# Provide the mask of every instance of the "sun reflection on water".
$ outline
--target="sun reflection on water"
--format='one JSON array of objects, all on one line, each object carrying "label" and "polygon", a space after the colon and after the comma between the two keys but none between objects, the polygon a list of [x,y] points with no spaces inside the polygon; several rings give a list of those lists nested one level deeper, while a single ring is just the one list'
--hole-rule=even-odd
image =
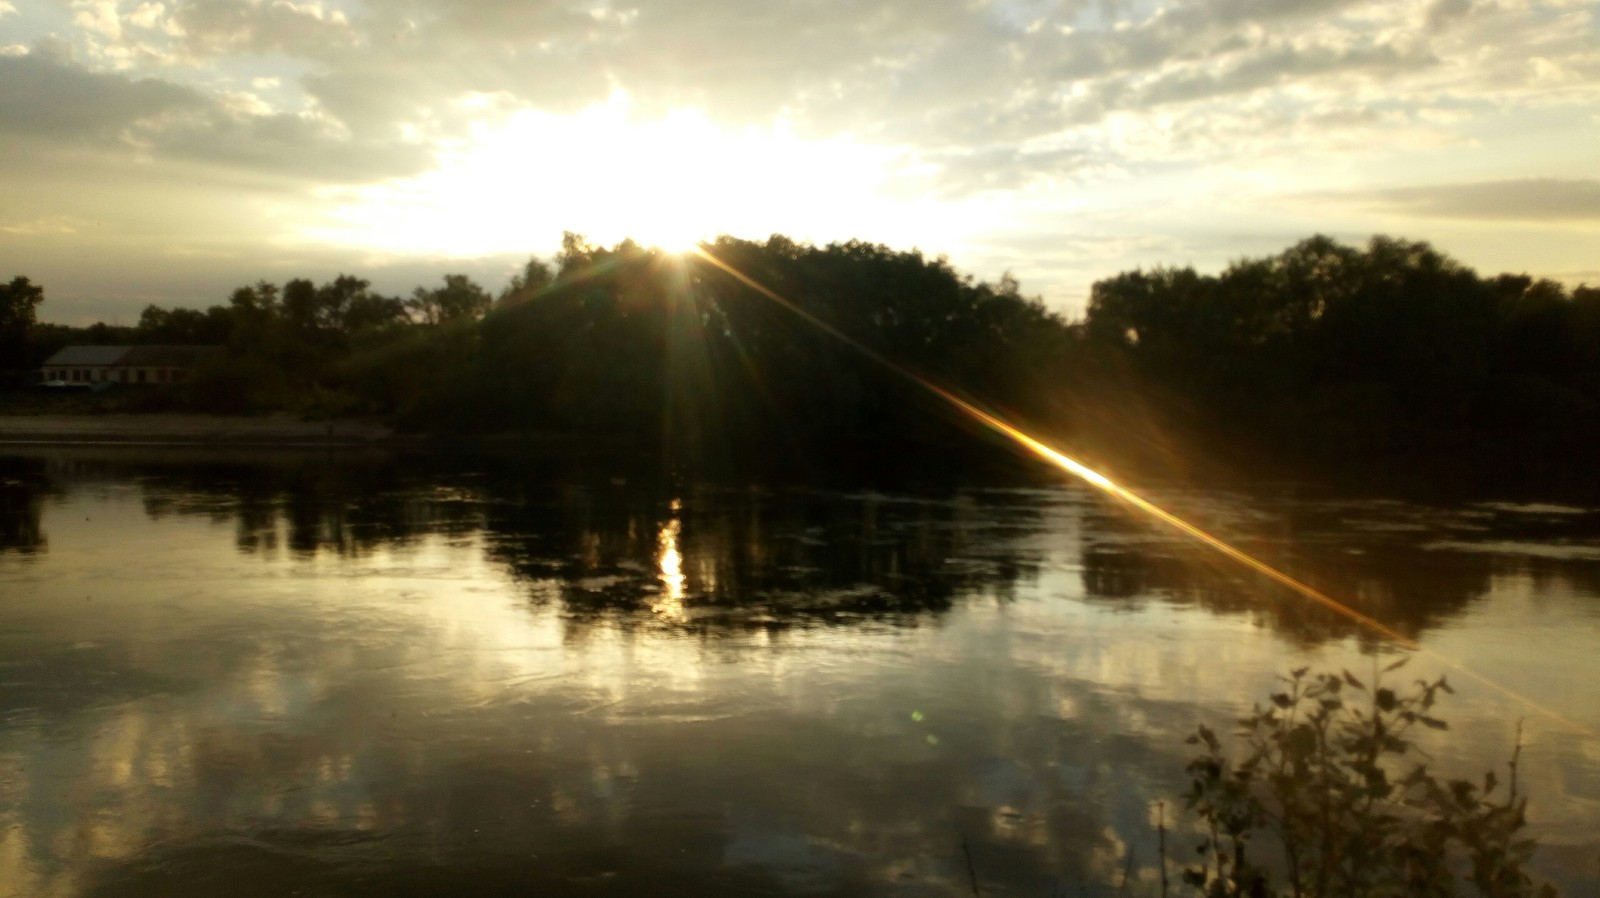
[{"label": "sun reflection on water", "polygon": [[682,556],[678,545],[681,523],[677,515],[681,510],[681,500],[673,499],[670,506],[673,516],[661,526],[657,537],[659,577],[663,590],[661,596],[651,607],[653,612],[669,620],[682,622],[686,617],[683,600],[685,595]]}]

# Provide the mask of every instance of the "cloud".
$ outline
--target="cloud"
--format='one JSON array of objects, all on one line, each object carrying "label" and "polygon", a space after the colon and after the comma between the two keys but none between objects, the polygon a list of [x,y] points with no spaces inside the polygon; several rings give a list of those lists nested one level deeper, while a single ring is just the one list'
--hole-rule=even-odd
[{"label": "cloud", "polygon": [[358,42],[358,36],[342,11],[327,9],[318,2],[295,3],[290,0],[267,0],[263,2],[240,2],[236,0],[179,0],[172,5],[170,18],[182,46],[192,56],[207,58],[239,53],[280,53],[297,57],[327,59],[353,50]]},{"label": "cloud", "polygon": [[923,154],[915,161],[920,166],[932,166],[932,171],[920,178],[907,178],[901,189],[918,188],[937,197],[957,197],[989,191],[1016,191],[1041,181],[1059,180],[1092,169],[1094,156],[1086,150],[1074,148],[1027,150],[1012,146],[998,145],[970,150],[955,150]]},{"label": "cloud", "polygon": [[1436,61],[1426,53],[1402,51],[1391,45],[1382,44],[1346,49],[1328,45],[1295,46],[1287,44],[1276,44],[1240,56],[1211,71],[1198,67],[1179,70],[1155,79],[1134,93],[1133,105],[1142,107],[1187,102],[1247,92],[1292,81],[1301,83],[1328,75],[1362,71],[1385,73],[1426,66]]},{"label": "cloud", "polygon": [[86,30],[95,32],[104,37],[114,41],[120,40],[122,36],[121,22],[117,11],[117,0],[79,0],[73,3],[74,15],[73,22]]},{"label": "cloud", "polygon": [[1435,0],[1429,6],[1426,13],[1426,26],[1430,32],[1438,32],[1450,27],[1456,22],[1470,13],[1473,8],[1473,0]]},{"label": "cloud", "polygon": [[[1576,171],[1572,156],[1600,117],[1600,63],[1593,6],[1537,0],[1183,0],[678,0],[647,3],[622,0],[66,0],[31,5],[0,0],[0,196],[29,190],[35,206],[5,210],[16,222],[64,212],[97,224],[108,202],[96,179],[185,185],[184,202],[240,206],[235,192],[266,195],[287,210],[274,223],[328,214],[330,198],[442,168],[454,151],[490,141],[518,114],[569,118],[624,95],[635,125],[666,121],[683,109],[698,109],[721,134],[786,132],[814,147],[841,140],[883,158],[884,191],[898,203],[981,207],[1046,234],[1091,221],[1129,239],[1183,233],[1189,247],[1226,211],[1234,228],[1295,235],[1321,229],[1382,227],[1394,214],[1441,220],[1507,218],[1573,223],[1594,221],[1591,181],[1498,181],[1380,191],[1356,186],[1334,203],[1280,208],[1269,199],[1350,184],[1351,172],[1380,172],[1387,184],[1428,184],[1447,153],[1460,180]],[[518,158],[533,205],[549,179],[604,178],[606,165],[630,171],[650,165],[652,146],[632,143],[588,169],[550,173]],[[860,217],[841,213],[838,228],[881,240]],[[1091,246],[1059,264],[1060,273],[1107,249]],[[242,218],[257,236],[270,230],[261,215]]]},{"label": "cloud", "polygon": [[[158,79],[90,71],[55,54],[36,52],[21,56],[0,56],[0,119],[7,123],[0,145],[22,143],[35,147],[85,146],[106,155],[163,162],[185,161],[227,167],[269,178],[350,183],[412,173],[425,169],[433,157],[426,147],[397,141],[375,141],[352,138],[335,122],[311,112],[294,113],[270,112],[242,100],[254,98],[223,95]],[[57,160],[53,153],[32,153],[34,168],[48,167]],[[14,146],[7,158],[19,155]]]},{"label": "cloud", "polygon": [[[1143,4],[1098,4],[1085,1],[975,4],[959,0],[889,0],[867,4],[835,0],[749,4],[720,0],[688,0],[670,5],[510,4],[494,0],[370,0],[347,16],[317,4],[269,0],[172,0],[169,13],[184,51],[197,59],[273,53],[318,63],[303,85],[332,114],[356,130],[394,125],[465,92],[504,92],[547,111],[574,111],[625,89],[643,110],[696,107],[729,124],[765,124],[780,116],[802,132],[826,137],[844,131],[889,142],[969,144],[1003,139],[1020,140],[1095,121],[1108,111],[1248,89],[1327,68],[1393,64],[1379,52],[1289,49],[1211,77],[1188,64],[1238,40],[1241,28],[1297,30],[1306,20],[1351,7],[1354,0],[1210,0],[1167,11],[1140,10]],[[1095,104],[1071,101],[1075,82],[1091,82]],[[1149,77],[1152,85],[1106,83],[1108,79]]]},{"label": "cloud", "polygon": [[6,121],[4,139],[35,137],[58,141],[115,141],[123,129],[135,123],[173,111],[205,107],[207,100],[196,91],[156,79],[136,79],[121,75],[94,73],[62,59],[59,54],[36,47],[34,52],[19,56],[0,56],[0,121]]},{"label": "cloud", "polygon": [[141,28],[152,29],[158,27],[162,21],[166,11],[163,3],[143,2],[128,17],[129,23]]},{"label": "cloud", "polygon": [[[696,107],[722,125],[765,127],[780,119],[804,137],[851,135],[861,141],[959,154],[994,145],[1093,141],[1087,132],[1119,114],[1212,115],[1212,101],[1270,93],[1281,116],[1310,115],[1331,95],[1381,83],[1390,100],[1426,105],[1443,102],[1493,72],[1501,85],[1511,64],[1531,73],[1528,54],[1511,38],[1502,51],[1464,31],[1440,37],[1445,25],[1465,19],[1510,38],[1540,24],[1541,14],[1528,10],[1468,10],[1468,0],[1402,0],[1379,7],[1350,0],[1200,0],[1171,6],[1140,0],[1012,0],[977,4],[963,0],[775,0],[755,5],[733,0],[697,0],[635,5],[598,0],[570,3],[506,3],[501,0],[373,0],[335,5],[318,0],[150,0],[129,11],[124,42],[157,40],[163,28],[176,59],[237,73],[237,84],[255,77],[282,77],[285,93],[274,98],[309,97],[319,111],[372,147],[420,134],[437,141],[460,136],[467,124],[450,106],[462,95],[503,93],[515,104],[558,114],[576,112],[624,90],[643,116]],[[1571,59],[1579,49],[1542,39],[1540,72],[1560,72],[1566,86],[1580,86],[1594,74]],[[1019,170],[967,179],[952,165],[949,186],[1029,182]],[[81,8],[116,11],[110,0],[78,0]],[[1433,70],[1445,70],[1459,83],[1442,87]]]},{"label": "cloud", "polygon": [[1369,194],[1368,199],[1380,208],[1406,215],[1431,218],[1539,221],[1600,220],[1600,179],[1529,178],[1391,189]]},{"label": "cloud", "polygon": [[27,237],[51,235],[68,235],[77,233],[80,229],[82,222],[69,216],[59,215],[49,215],[29,219],[0,224],[0,233]]}]

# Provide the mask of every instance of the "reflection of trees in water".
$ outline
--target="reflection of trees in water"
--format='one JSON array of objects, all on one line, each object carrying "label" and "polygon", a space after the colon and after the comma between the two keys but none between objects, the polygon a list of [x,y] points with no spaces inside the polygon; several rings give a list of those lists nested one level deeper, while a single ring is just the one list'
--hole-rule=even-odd
[{"label": "reflection of trees in water", "polygon": [[382,547],[414,544],[424,537],[482,535],[488,557],[506,566],[540,601],[557,596],[571,626],[600,621],[696,630],[778,629],[798,623],[843,623],[865,620],[911,623],[923,614],[943,612],[963,593],[1010,596],[1019,580],[1034,575],[1037,569],[1011,536],[1039,529],[1037,505],[1005,494],[986,494],[981,501],[957,490],[905,499],[799,489],[772,491],[748,487],[672,487],[659,481],[633,482],[563,469],[493,468],[483,475],[404,464],[395,460],[316,456],[283,460],[204,461],[124,467],[142,483],[144,509],[152,518],[190,514],[235,523],[235,547],[246,554],[360,557]]},{"label": "reflection of trees in water", "polygon": [[1600,531],[1600,510],[1529,511],[1500,507],[1486,513],[1482,537],[1485,541],[1511,544],[1508,552],[1490,556],[1495,574],[1527,578],[1529,595],[1537,602],[1575,591],[1586,594],[1600,594]]},{"label": "reflection of trees in water", "polygon": [[15,553],[26,557],[46,550],[48,541],[41,524],[44,499],[50,488],[43,464],[32,460],[0,457],[0,553]]},{"label": "reflection of trees in water", "polygon": [[772,493],[756,490],[697,488],[678,494],[619,487],[533,487],[515,501],[491,505],[486,519],[491,556],[526,581],[555,588],[571,623],[613,620],[694,630],[783,628],[797,623],[842,623],[870,619],[907,623],[926,613],[946,611],[961,594],[987,592],[1006,597],[1034,567],[1003,541],[984,541],[980,535],[995,510],[958,499],[894,500],[874,495],[851,496],[795,490]]},{"label": "reflection of trees in water", "polygon": [[376,459],[311,458],[296,464],[204,464],[155,469],[141,477],[146,489],[143,505],[152,519],[171,514],[197,514],[235,522],[235,545],[242,553],[271,555],[284,548],[299,558],[327,552],[342,557],[362,557],[382,547],[408,545],[429,534],[460,535],[475,532],[480,525],[475,501],[452,490],[428,487],[387,456]]},{"label": "reflection of trees in water", "polygon": [[[117,649],[63,650],[51,664],[81,675],[70,691],[131,725],[105,728],[105,752],[73,752],[19,769],[20,794],[35,796],[38,845],[85,845],[83,895],[250,894],[801,894],[966,893],[962,841],[968,840],[986,893],[1114,895],[1128,851],[1139,868],[1155,858],[1147,801],[1176,788],[1151,770],[1179,775],[1194,707],[1149,701],[1023,664],[957,668],[870,660],[848,679],[815,670],[838,694],[807,704],[791,687],[808,677],[751,678],[683,714],[676,695],[623,666],[614,674],[636,703],[608,717],[589,682],[485,680],[467,644],[390,633],[382,610],[360,627],[263,618],[153,644],[148,656],[117,658]],[[564,610],[572,634],[602,623],[699,631],[869,620],[927,620],[969,593],[1005,594],[1035,573],[1027,539],[1041,532],[1038,501],[946,495],[916,500],[803,492],[641,487],[590,479],[411,474],[396,466],[315,464],[141,471],[149,513],[234,517],[241,552],[357,555],[431,534],[481,534],[487,553]],[[1102,601],[1185,601],[1218,613],[1257,613],[1266,624],[1308,642],[1348,635],[1351,626],[1286,595],[1274,601],[1237,569],[1209,564],[1141,527],[1092,517],[1084,523],[1084,585]],[[1437,625],[1482,595],[1498,561],[1483,555],[1407,552],[1403,541],[1324,544],[1303,539],[1286,565],[1336,592],[1345,583],[1362,609],[1412,634]],[[716,666],[685,650],[656,669]],[[220,715],[217,696],[258,696]],[[905,723],[910,708],[929,711],[923,729]],[[662,651],[694,641],[656,639]]]},{"label": "reflection of trees in water", "polygon": [[[1130,526],[1107,517],[1089,532],[1111,537],[1089,542],[1083,548],[1083,585],[1090,598],[1140,605],[1155,598],[1171,604],[1198,606],[1214,613],[1246,615],[1259,624],[1307,645],[1355,636],[1366,642],[1382,638],[1352,619],[1305,598],[1210,551],[1179,540],[1145,534],[1145,540],[1131,539]],[[1409,541],[1359,540],[1348,536],[1332,541],[1296,540],[1287,552],[1277,540],[1244,540],[1238,546],[1320,590],[1331,597],[1413,639],[1459,615],[1490,591],[1493,566],[1486,555],[1446,554],[1422,552]]]},{"label": "reflection of trees in water", "polygon": [[[425,537],[483,535],[487,554],[525,582],[535,600],[558,599],[575,634],[597,621],[703,631],[875,620],[905,623],[947,610],[962,593],[1009,595],[1019,581],[1036,575],[1036,557],[1017,535],[1041,532],[1040,501],[1012,494],[947,492],[913,498],[753,488],[674,488],[654,479],[626,481],[558,465],[469,463],[370,456],[258,454],[239,458],[183,457],[147,463],[92,456],[50,461],[11,458],[0,472],[0,551],[31,553],[45,547],[39,512],[52,474],[79,481],[133,477],[143,484],[145,511],[154,518],[177,513],[233,522],[240,552],[269,555],[362,557],[382,547],[412,545]],[[1440,536],[1549,545],[1600,540],[1600,514],[1528,514],[1490,506],[1440,511],[1390,503],[1289,502],[1262,510],[1238,529],[1254,534],[1243,547],[1413,638],[1461,613],[1502,575],[1526,577],[1536,595],[1571,588],[1600,592],[1600,564],[1468,551],[1424,552],[1417,545]],[[1089,597],[1136,604],[1150,597],[1251,618],[1306,644],[1360,633],[1360,625],[1146,525],[1116,514],[1091,514],[1082,527],[1083,582]],[[1381,526],[1373,532],[1352,529],[1352,520]]]}]

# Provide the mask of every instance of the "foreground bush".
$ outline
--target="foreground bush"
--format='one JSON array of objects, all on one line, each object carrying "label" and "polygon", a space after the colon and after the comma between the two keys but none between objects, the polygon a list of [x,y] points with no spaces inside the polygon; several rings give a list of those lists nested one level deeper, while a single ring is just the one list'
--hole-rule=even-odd
[{"label": "foreground bush", "polygon": [[[1481,783],[1435,778],[1408,735],[1416,726],[1444,730],[1448,725],[1430,714],[1440,694],[1452,692],[1445,679],[1418,681],[1409,692],[1399,693],[1375,681],[1370,688],[1348,672],[1311,674],[1303,667],[1284,679],[1284,689],[1240,722],[1241,758],[1229,760],[1216,733],[1202,726],[1188,741],[1204,749],[1187,767],[1193,783],[1185,799],[1206,834],[1198,848],[1200,863],[1185,870],[1182,880],[1208,898],[1286,896],[1301,898],[1372,898],[1475,895],[1509,898],[1555,895],[1553,887],[1535,884],[1525,869],[1535,843],[1524,836],[1526,798],[1517,794],[1518,747],[1509,762],[1509,782],[1502,795],[1496,774],[1486,772]],[[1406,663],[1402,659],[1383,670],[1388,674]]]}]

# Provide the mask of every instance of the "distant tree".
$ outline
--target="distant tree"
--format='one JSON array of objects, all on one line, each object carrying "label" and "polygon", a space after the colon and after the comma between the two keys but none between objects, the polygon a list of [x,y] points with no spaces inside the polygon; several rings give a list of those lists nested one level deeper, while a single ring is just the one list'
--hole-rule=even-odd
[{"label": "distant tree", "polygon": [[151,304],[143,310],[136,328],[136,341],[143,343],[194,345],[220,345],[228,342],[233,322],[229,309],[217,305],[206,311],[180,308],[168,310]]},{"label": "distant tree", "polygon": [[431,325],[439,325],[469,323],[481,318],[491,305],[491,297],[485,290],[464,274],[448,274],[443,277],[444,285],[430,290],[419,286],[406,305],[422,322]]},{"label": "distant tree", "polygon": [[276,285],[264,280],[256,283],[238,288],[230,295],[229,304],[234,310],[242,315],[263,319],[275,317],[279,311],[279,300],[280,290]]},{"label": "distant tree", "polygon": [[318,288],[310,279],[291,279],[283,285],[280,308],[282,320],[290,331],[299,340],[312,340],[318,329],[319,309],[320,301]]},{"label": "distant tree", "polygon": [[525,264],[523,270],[514,275],[496,300],[496,305],[501,307],[530,301],[549,289],[554,280],[554,272],[548,264],[536,258],[530,258]]},{"label": "distant tree", "polygon": [[598,257],[606,251],[591,244],[581,235],[567,230],[562,236],[561,248],[556,257],[557,277],[563,277],[592,268]]},{"label": "distant tree", "polygon": [[1092,353],[1131,372],[1136,391],[1162,403],[1162,417],[1204,432],[1234,452],[1244,439],[1273,454],[1398,475],[1421,468],[1473,471],[1555,467],[1558,459],[1578,459],[1600,436],[1600,304],[1581,288],[1570,294],[1559,284],[1521,274],[1484,278],[1425,243],[1378,235],[1358,249],[1318,235],[1269,257],[1236,261],[1216,278],[1185,268],[1123,273],[1094,284],[1083,330]]},{"label": "distant tree", "polygon": [[278,286],[265,280],[235,289],[228,299],[233,325],[230,342],[241,352],[261,352],[272,339],[280,315],[279,290]]},{"label": "distant tree", "polygon": [[36,310],[43,300],[43,288],[30,282],[29,278],[18,275],[6,284],[0,284],[0,368],[12,370],[26,370],[32,367],[33,360],[29,356],[28,347],[29,332],[36,320]]},{"label": "distant tree", "polygon": [[364,291],[349,298],[341,311],[341,327],[348,337],[354,338],[387,330],[407,320],[405,302],[395,297],[388,297]]},{"label": "distant tree", "polygon": [[316,290],[314,321],[316,329],[325,334],[346,334],[353,309],[360,309],[358,316],[384,308],[380,298],[370,292],[370,281],[354,276],[341,274],[332,281],[322,285]]},{"label": "distant tree", "polygon": [[103,322],[97,322],[80,330],[83,338],[74,342],[85,343],[92,345],[111,345],[126,344],[134,341],[136,329],[127,327],[107,324]]}]

